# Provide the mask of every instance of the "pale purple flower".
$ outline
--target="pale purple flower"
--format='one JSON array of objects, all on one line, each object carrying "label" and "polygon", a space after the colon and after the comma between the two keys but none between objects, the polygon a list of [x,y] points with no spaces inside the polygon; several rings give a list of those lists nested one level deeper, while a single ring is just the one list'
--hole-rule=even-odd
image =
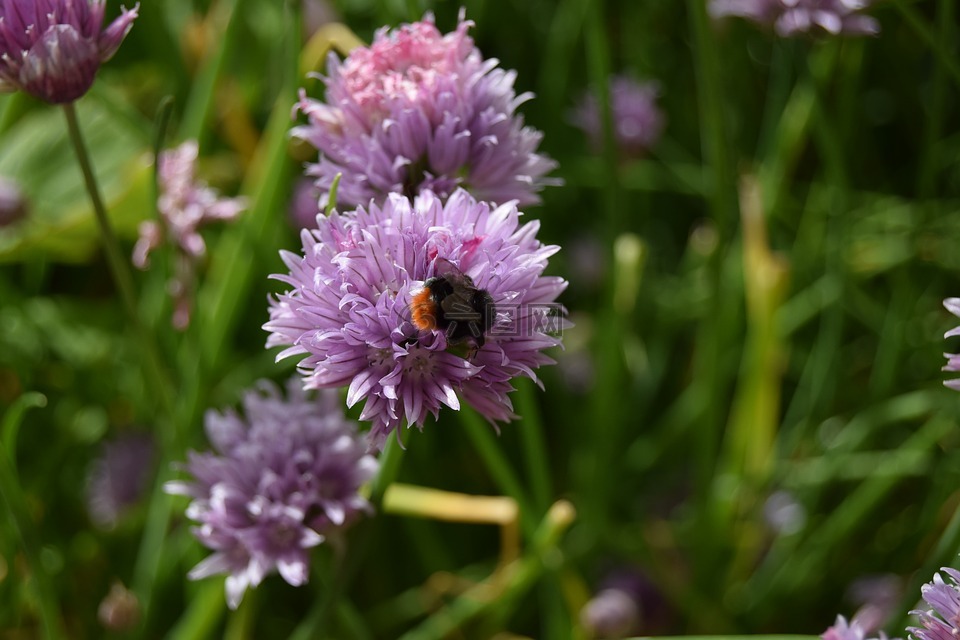
[{"label": "pale purple flower", "polygon": [[131,10],[123,9],[120,16],[103,30],[105,0],[0,0],[0,91],[22,90],[39,99],[51,103],[73,102],[87,92],[92,85],[99,66],[114,55],[137,17],[139,4]]},{"label": "pale purple flower", "polygon": [[206,413],[205,430],[215,452],[190,452],[184,468],[195,478],[191,481],[166,483],[166,492],[193,498],[185,514],[198,525],[193,530],[195,537],[215,552],[192,569],[188,577],[197,580],[215,574],[227,574],[226,593],[229,606],[236,609],[246,589],[256,587],[265,576],[276,570],[293,587],[307,582],[310,550],[372,508],[357,490],[375,475],[378,465],[357,436],[355,424],[345,419],[335,391],[322,392],[317,400],[310,400],[297,381],[290,381],[286,400],[275,385],[265,382],[243,396],[245,418],[232,411]]},{"label": "pale purple flower", "polygon": [[852,583],[847,590],[847,594],[850,600],[860,606],[853,617],[853,621],[858,623],[868,633],[882,627],[891,615],[895,611],[902,596],[902,580],[894,574],[864,575]]},{"label": "pale purple flower", "polygon": [[838,615],[834,624],[821,634],[822,640],[865,640],[865,630],[855,621],[848,623],[844,616]]},{"label": "pale purple flower", "polygon": [[127,433],[103,444],[101,454],[91,465],[87,478],[87,502],[89,517],[100,527],[109,529],[115,526],[124,511],[141,499],[151,479],[156,451],[153,439],[148,433]]},{"label": "pale purple flower", "polygon": [[729,16],[742,17],[772,28],[782,37],[790,37],[806,33],[817,32],[833,35],[876,35],[879,31],[879,23],[873,18],[862,13],[873,0],[711,0],[708,9],[713,18]]},{"label": "pale purple flower", "polygon": [[[948,353],[943,353],[947,360],[947,364],[942,367],[942,371],[956,372],[960,371],[960,354]],[[954,315],[960,317],[960,298],[948,298],[943,301],[944,307]],[[945,380],[943,384],[952,389],[960,391],[960,379]],[[960,335],[960,326],[948,331],[944,334],[944,338],[948,338]]]},{"label": "pale purple flower", "polygon": [[336,197],[345,206],[367,205],[372,198],[381,203],[388,193],[399,192],[411,197],[427,188],[445,199],[458,187],[465,187],[479,199],[499,203],[515,199],[521,204],[539,203],[538,190],[558,182],[544,177],[557,163],[536,152],[543,134],[525,125],[515,109],[533,95],[526,93],[516,96],[513,85],[517,73],[497,68],[498,60],[484,59],[467,32],[473,23],[461,16],[456,31],[445,35],[439,32],[430,13],[423,20],[391,30],[380,29],[371,46],[355,48],[343,62],[331,53],[328,61],[325,102],[309,99],[303,90],[297,108],[307,116],[309,124],[295,128],[292,134],[309,142],[319,150],[319,162],[308,167],[308,174],[315,177],[325,205],[334,176],[343,173]]},{"label": "pale purple flower", "polygon": [[941,569],[947,576],[950,582],[945,582],[939,573],[935,574],[932,582],[924,584],[921,588],[921,596],[930,608],[926,610],[916,610],[909,612],[918,617],[922,627],[908,627],[907,630],[911,638],[918,640],[955,640],[960,633],[960,575],[960,571],[945,567]]},{"label": "pale purple flower", "polygon": [[780,535],[789,536],[802,530],[806,522],[807,516],[805,508],[790,492],[780,490],[771,494],[764,503],[763,510],[764,519],[770,528]]},{"label": "pale purple flower", "polygon": [[178,329],[185,329],[190,320],[192,291],[195,277],[195,264],[205,255],[206,247],[198,228],[214,221],[232,221],[248,206],[245,198],[221,198],[217,192],[195,177],[198,143],[190,139],[176,148],[162,152],[158,160],[158,182],[159,192],[157,204],[160,219],[141,222],[139,229],[139,237],[133,251],[132,262],[140,269],[148,269],[150,252],[167,242],[174,248],[173,273],[168,288],[175,305],[173,323]]},{"label": "pale purple flower", "polygon": [[[622,154],[629,157],[641,156],[654,146],[661,136],[665,122],[664,116],[657,104],[660,89],[655,82],[639,82],[627,76],[615,76],[610,79],[610,106],[612,114],[615,140]],[[583,98],[572,116],[573,123],[584,131],[595,148],[600,148],[603,142],[602,123],[599,105],[596,96],[592,93],[587,93]]]},{"label": "pale purple flower", "polygon": [[[421,426],[429,413],[436,417],[442,404],[459,411],[461,398],[493,422],[515,418],[508,395],[513,377],[525,376],[536,380],[535,368],[554,362],[542,350],[561,344],[556,332],[564,323],[555,300],[567,284],[562,278],[542,276],[548,258],[560,248],[541,244],[536,238],[539,225],[535,220],[522,225],[514,202],[495,207],[477,201],[465,191],[457,190],[445,202],[429,190],[411,200],[399,194],[390,194],[383,204],[317,218],[317,229],[301,231],[303,254],[281,253],[289,273],[273,276],[292,288],[271,301],[267,346],[288,346],[276,357],[305,356],[299,365],[307,387],[318,388],[348,386],[347,406],[365,401],[360,418],[372,422],[371,443],[377,447],[402,423]],[[496,318],[481,346],[449,345],[444,330],[418,330],[411,322],[411,298],[423,289],[426,280],[439,274],[443,265],[451,265],[492,297]]]},{"label": "pale purple flower", "polygon": [[580,618],[582,626],[595,638],[624,638],[633,633],[636,628],[640,618],[640,612],[637,602],[626,592],[618,589],[608,588],[599,592],[590,599],[580,611]]}]

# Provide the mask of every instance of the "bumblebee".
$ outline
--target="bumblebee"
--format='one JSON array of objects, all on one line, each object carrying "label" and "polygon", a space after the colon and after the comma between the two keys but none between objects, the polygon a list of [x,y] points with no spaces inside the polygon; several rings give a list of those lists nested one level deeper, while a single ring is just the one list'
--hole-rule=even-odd
[{"label": "bumblebee", "polygon": [[425,281],[423,288],[413,296],[411,308],[413,325],[424,331],[440,330],[444,332],[448,343],[454,345],[470,341],[479,350],[485,343],[485,335],[493,325],[496,315],[492,297],[488,292],[475,286],[472,279],[447,260],[439,258],[436,263],[436,275]]}]

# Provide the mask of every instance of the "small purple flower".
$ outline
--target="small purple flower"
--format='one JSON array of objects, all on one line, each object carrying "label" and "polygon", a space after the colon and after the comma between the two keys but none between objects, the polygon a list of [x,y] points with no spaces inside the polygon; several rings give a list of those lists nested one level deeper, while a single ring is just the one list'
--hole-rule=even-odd
[{"label": "small purple flower", "polygon": [[151,478],[155,455],[155,445],[153,439],[148,434],[138,433],[129,433],[103,444],[102,453],[92,464],[87,477],[87,500],[89,517],[99,526],[106,529],[114,527],[125,509],[136,503],[142,496]]},{"label": "small purple flower", "polygon": [[824,640],[865,640],[865,632],[861,626],[855,621],[848,623],[845,617],[838,615],[835,624],[822,633],[820,637]]},{"label": "small purple flower", "polygon": [[307,116],[309,124],[294,128],[293,134],[315,146],[320,152],[319,162],[308,167],[308,174],[315,177],[325,206],[333,179],[339,172],[343,175],[337,194],[340,203],[349,206],[367,205],[372,198],[381,203],[387,194],[395,191],[411,197],[427,188],[445,199],[458,187],[465,187],[479,199],[499,203],[515,199],[521,204],[539,203],[538,190],[558,182],[544,177],[557,163],[536,152],[543,134],[525,125],[515,109],[533,95],[526,93],[516,96],[513,86],[516,73],[498,68],[496,59],[485,60],[467,33],[473,23],[461,17],[456,31],[445,35],[436,28],[431,13],[423,20],[391,30],[380,29],[370,47],[358,47],[342,62],[332,53],[328,60],[326,102],[309,99],[303,90],[297,108]]},{"label": "small purple flower", "polygon": [[960,633],[960,575],[960,571],[945,567],[941,569],[948,577],[949,582],[945,582],[938,572],[934,574],[933,582],[924,584],[921,588],[921,597],[932,608],[925,610],[914,610],[909,613],[918,616],[922,628],[912,627],[906,628],[911,638],[918,640],[955,640]]},{"label": "small purple flower", "polygon": [[286,400],[275,385],[265,382],[243,396],[245,418],[230,410],[222,414],[211,411],[205,417],[205,430],[216,452],[190,453],[185,468],[195,477],[191,482],[167,482],[166,493],[192,497],[186,516],[200,525],[192,529],[196,537],[215,552],[191,570],[189,577],[194,580],[221,573],[227,574],[226,593],[229,606],[236,609],[246,589],[255,587],[275,569],[289,585],[300,586],[307,581],[310,550],[372,508],[357,490],[375,475],[378,465],[358,438],[354,423],[345,420],[335,391],[325,391],[316,401],[310,400],[296,381],[290,381]]},{"label": "small purple flower", "polygon": [[636,628],[640,618],[640,612],[637,602],[626,592],[612,587],[599,592],[584,605],[580,612],[581,625],[595,638],[624,638],[633,633]]},{"label": "small purple flower", "polygon": [[218,193],[194,177],[199,145],[191,139],[178,147],[161,153],[158,160],[159,197],[157,203],[160,219],[141,222],[139,229],[139,238],[134,248],[132,260],[136,268],[145,269],[149,267],[149,254],[167,241],[175,248],[173,269],[174,274],[168,286],[175,305],[173,324],[178,329],[185,329],[190,321],[192,292],[196,263],[205,254],[206,246],[197,228],[214,221],[232,221],[248,206],[244,198],[220,198]]},{"label": "small purple flower", "polygon": [[[610,79],[610,96],[615,138],[622,154],[628,157],[637,157],[643,155],[656,144],[662,133],[666,120],[656,103],[659,93],[658,84],[651,82],[640,83],[626,76],[617,76]],[[585,132],[594,148],[600,148],[602,144],[602,122],[598,102],[594,93],[587,93],[572,115],[573,123]]]},{"label": "small purple flower", "polygon": [[[947,364],[942,367],[942,371],[956,372],[960,371],[960,354],[945,353],[943,354],[947,359]],[[943,301],[944,307],[955,316],[960,317],[960,298],[948,298]],[[942,383],[952,389],[960,391],[960,379],[947,380]],[[944,334],[944,338],[948,338],[960,335],[960,326],[948,331]]]},{"label": "small purple flower", "polygon": [[41,100],[55,104],[71,102],[85,94],[92,85],[99,66],[114,55],[137,17],[139,4],[131,10],[122,9],[121,15],[103,30],[105,0],[0,0],[0,91],[22,90]]},{"label": "small purple flower", "polygon": [[[536,380],[535,368],[553,362],[542,350],[561,344],[556,334],[563,323],[556,300],[567,284],[562,278],[542,276],[548,258],[560,248],[541,244],[535,237],[540,224],[535,221],[522,225],[514,202],[493,208],[458,189],[444,202],[429,190],[413,200],[391,193],[383,204],[317,218],[317,229],[301,231],[303,254],[281,253],[289,273],[273,276],[292,288],[271,301],[267,346],[287,345],[277,358],[306,355],[299,365],[308,388],[348,387],[347,406],[366,400],[360,418],[372,421],[371,442],[376,448],[402,423],[421,426],[429,413],[436,417],[442,404],[459,411],[461,398],[493,422],[515,418],[508,395],[513,377],[526,376]],[[493,299],[495,320],[482,345],[465,354],[465,345],[449,345],[445,331],[417,329],[411,321],[412,296],[423,289],[426,279],[436,276],[443,265],[452,265]]]},{"label": "small purple flower", "polygon": [[873,0],[710,0],[708,7],[710,14],[715,18],[730,16],[742,17],[772,28],[782,37],[790,37],[817,31],[832,35],[876,35],[879,31],[879,23],[873,18],[862,13]]}]

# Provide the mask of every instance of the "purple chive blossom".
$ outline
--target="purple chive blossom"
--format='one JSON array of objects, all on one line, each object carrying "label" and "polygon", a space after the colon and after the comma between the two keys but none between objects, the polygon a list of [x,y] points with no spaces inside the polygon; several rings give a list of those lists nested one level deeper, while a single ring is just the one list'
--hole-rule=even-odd
[{"label": "purple chive blossom", "polygon": [[711,0],[708,9],[712,17],[739,16],[771,28],[781,37],[790,37],[812,32],[818,32],[833,35],[876,35],[879,31],[879,23],[873,18],[862,13],[873,0]]},{"label": "purple chive blossom", "polygon": [[918,616],[922,628],[908,627],[909,637],[918,640],[955,640],[960,633],[960,577],[960,571],[945,567],[941,569],[947,576],[950,582],[945,582],[939,573],[935,574],[932,582],[924,584],[921,588],[921,597],[930,608],[926,610],[914,610],[909,613]]},{"label": "purple chive blossom", "polygon": [[196,264],[205,255],[206,247],[198,228],[213,221],[232,221],[248,206],[244,198],[220,198],[217,192],[195,178],[195,169],[198,156],[198,143],[190,139],[174,149],[162,152],[159,157],[158,178],[160,192],[157,203],[160,219],[141,222],[139,229],[139,238],[134,248],[132,260],[136,268],[145,269],[149,267],[149,253],[167,241],[174,249],[173,277],[168,285],[175,306],[173,324],[179,329],[185,329],[190,321],[192,293]]},{"label": "purple chive blossom", "polygon": [[[615,140],[622,154],[628,157],[637,157],[643,155],[659,141],[666,119],[656,103],[660,90],[655,82],[640,83],[633,79],[625,76],[612,77],[610,83],[610,96]],[[600,148],[603,142],[602,123],[598,102],[594,93],[587,93],[572,115],[573,123],[585,132],[594,148]]]},{"label": "purple chive blossom", "polygon": [[89,517],[100,527],[108,529],[114,527],[125,509],[135,504],[143,495],[151,478],[155,455],[155,445],[153,439],[148,434],[138,433],[129,433],[121,436],[103,445],[101,454],[92,464],[87,477],[87,500]]},{"label": "purple chive blossom", "polygon": [[[513,377],[525,376],[536,380],[535,368],[554,362],[542,350],[561,344],[550,325],[562,324],[555,301],[567,284],[562,278],[542,276],[548,258],[560,248],[541,244],[535,237],[539,226],[535,220],[522,225],[514,202],[493,208],[459,189],[445,203],[429,190],[413,200],[391,193],[383,204],[317,218],[317,229],[301,231],[303,255],[282,252],[289,273],[273,276],[292,288],[271,301],[267,346],[288,346],[277,357],[307,356],[299,363],[307,388],[348,387],[347,406],[365,401],[360,418],[372,422],[371,442],[376,448],[402,423],[421,426],[429,413],[436,417],[442,404],[458,410],[462,399],[493,422],[515,418],[508,395]],[[482,347],[473,350],[462,344],[449,349],[444,330],[419,330],[411,323],[411,298],[448,262],[473,280],[474,285],[492,296],[496,317]]]},{"label": "purple chive blossom", "polygon": [[137,17],[139,4],[131,10],[122,9],[121,15],[103,30],[105,0],[0,0],[0,91],[22,90],[43,101],[56,104],[71,102],[85,94],[92,85],[99,66],[114,55]]},{"label": "purple chive blossom", "polygon": [[[960,354],[944,353],[944,355],[947,359],[947,364],[942,367],[942,371],[956,372],[960,371]],[[960,298],[948,298],[943,301],[944,307],[954,315],[960,317]],[[944,385],[952,389],[960,391],[960,379],[944,380]],[[948,338],[960,335],[960,326],[948,331],[944,334],[944,338]]]},{"label": "purple chive blossom", "polygon": [[461,17],[455,32],[441,35],[430,13],[423,20],[394,30],[378,30],[372,46],[356,48],[342,62],[332,53],[328,60],[325,103],[308,98],[303,90],[297,108],[307,116],[309,124],[295,128],[292,134],[309,142],[320,151],[319,162],[307,168],[323,195],[321,205],[325,205],[334,176],[343,173],[337,194],[339,203],[348,206],[366,205],[372,198],[382,203],[387,193],[398,192],[412,196],[427,188],[445,199],[460,185],[482,200],[500,203],[515,199],[521,204],[539,203],[538,190],[558,182],[544,177],[557,163],[536,152],[543,134],[525,125],[515,110],[533,94],[516,95],[513,86],[516,73],[498,68],[496,59],[484,59],[467,33],[473,23]]},{"label": "purple chive blossom", "polygon": [[206,433],[216,451],[204,453],[190,452],[184,468],[195,478],[191,481],[166,483],[167,493],[192,497],[186,516],[198,524],[193,530],[195,537],[215,552],[190,571],[189,578],[199,579],[216,574],[227,574],[226,595],[229,606],[236,609],[246,589],[255,587],[275,569],[289,585],[298,586],[307,582],[310,550],[372,508],[357,490],[377,472],[377,463],[357,436],[354,423],[345,420],[335,391],[322,392],[318,400],[310,400],[297,382],[292,380],[285,400],[276,386],[265,382],[245,394],[243,401],[245,418],[230,410],[222,414],[211,411],[205,417]]}]

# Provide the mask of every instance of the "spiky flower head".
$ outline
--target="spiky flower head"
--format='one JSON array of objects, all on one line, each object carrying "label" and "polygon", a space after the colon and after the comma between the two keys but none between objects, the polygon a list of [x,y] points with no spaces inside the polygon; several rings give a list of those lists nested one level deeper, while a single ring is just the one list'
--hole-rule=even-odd
[{"label": "spiky flower head", "polygon": [[92,85],[99,66],[114,55],[137,17],[139,3],[131,10],[123,9],[120,16],[103,30],[105,0],[0,0],[0,91],[22,90],[41,100],[55,104],[71,102],[85,94]]},{"label": "spiky flower head", "polygon": [[790,37],[808,33],[823,33],[831,35],[876,35],[879,31],[879,23],[873,18],[862,13],[873,0],[710,0],[708,7],[710,14],[714,17],[736,16],[745,18],[774,29],[777,34],[783,37]]},{"label": "spiky flower head", "polygon": [[[317,229],[301,231],[303,254],[281,253],[289,272],[274,276],[291,288],[271,301],[267,346],[288,346],[277,357],[305,356],[299,365],[307,387],[319,388],[348,386],[347,406],[365,401],[360,418],[372,422],[371,443],[377,447],[403,422],[421,427],[429,413],[436,417],[442,404],[459,411],[461,398],[493,422],[514,418],[509,394],[513,377],[525,376],[536,380],[535,368],[554,361],[542,352],[561,343],[553,331],[561,322],[555,300],[567,284],[562,278],[542,276],[548,258],[560,248],[541,244],[535,237],[540,224],[534,221],[521,225],[516,204],[508,203],[495,208],[458,189],[445,201],[428,190],[411,200],[399,194],[390,194],[383,204],[317,218]],[[428,278],[445,276],[445,266],[470,279],[470,287],[488,293],[493,309],[489,330],[471,346],[448,340],[449,328],[421,329],[410,320],[414,297],[423,295]]]},{"label": "spiky flower head", "polygon": [[340,172],[343,176],[337,193],[339,204],[350,206],[365,205],[372,199],[382,202],[388,193],[399,192],[412,197],[426,188],[445,198],[459,186],[469,189],[478,199],[500,203],[515,199],[521,204],[538,203],[541,187],[557,182],[544,177],[556,163],[536,151],[543,134],[525,125],[516,108],[532,96],[528,92],[517,96],[513,88],[516,73],[498,68],[496,59],[484,59],[467,32],[473,23],[461,16],[456,31],[441,35],[430,13],[423,20],[394,29],[381,28],[370,46],[355,48],[343,62],[332,53],[328,59],[325,102],[310,99],[302,89],[298,109],[308,117],[308,124],[295,128],[292,133],[319,149],[319,162],[307,168],[323,195],[321,206],[325,206],[333,179]]},{"label": "spiky flower head", "polygon": [[166,483],[166,492],[193,498],[185,514],[198,525],[192,531],[203,544],[215,552],[190,571],[190,579],[199,579],[216,574],[227,574],[226,593],[229,606],[236,609],[246,589],[256,587],[265,576],[276,570],[290,585],[299,586],[307,581],[310,550],[372,508],[358,492],[361,485],[374,476],[378,467],[376,460],[365,453],[367,447],[357,437],[355,424],[345,419],[335,391],[324,392],[315,400],[309,398],[297,381],[290,381],[286,399],[275,385],[265,382],[243,396],[244,417],[232,411],[207,413],[204,428],[215,451],[203,453],[190,452],[184,468],[194,477],[191,481]]},{"label": "spiky flower head", "polygon": [[[612,114],[615,140],[622,154],[629,157],[641,156],[656,144],[662,133],[665,122],[665,117],[657,105],[659,86],[653,82],[640,82],[627,76],[615,76],[610,79],[610,105]],[[584,131],[595,148],[601,148],[603,139],[600,108],[596,96],[592,93],[588,93],[582,99],[572,116],[573,123]]]},{"label": "spiky flower head", "polygon": [[909,613],[918,616],[922,628],[908,627],[909,637],[918,640],[955,640],[960,634],[960,585],[960,571],[945,567],[941,569],[947,576],[949,581],[944,581],[939,572],[935,574],[932,582],[924,584],[920,589],[922,598],[930,608],[926,610],[914,610]]},{"label": "spiky flower head", "polygon": [[[947,363],[942,368],[943,371],[956,372],[960,371],[960,353],[943,353],[947,359]],[[954,315],[960,317],[960,298],[948,298],[943,301],[944,307]],[[944,385],[952,389],[960,391],[960,379],[945,380]],[[960,326],[948,331],[944,334],[944,338],[948,338],[960,335]]]},{"label": "spiky flower head", "polygon": [[191,296],[196,262],[205,254],[206,246],[198,228],[212,222],[233,220],[248,206],[245,198],[223,198],[214,190],[196,178],[196,164],[198,156],[198,142],[189,139],[176,148],[162,152],[158,159],[158,179],[159,195],[157,203],[160,220],[150,220],[140,223],[138,240],[134,248],[132,260],[136,268],[145,269],[149,267],[149,254],[167,241],[174,249],[174,274],[168,287],[174,299],[175,307],[173,324],[183,330],[189,323],[191,308]]}]

